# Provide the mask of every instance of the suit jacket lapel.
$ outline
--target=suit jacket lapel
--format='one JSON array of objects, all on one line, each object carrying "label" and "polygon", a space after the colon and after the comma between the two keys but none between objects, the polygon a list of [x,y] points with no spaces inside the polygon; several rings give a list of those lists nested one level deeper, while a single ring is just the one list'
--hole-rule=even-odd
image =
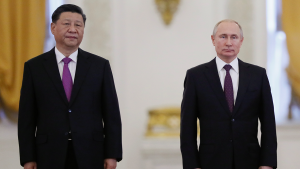
[{"label": "suit jacket lapel", "polygon": [[82,50],[80,49],[78,49],[78,56],[77,60],[76,71],[75,75],[74,84],[72,90],[71,98],[70,102],[70,106],[72,105],[79,91],[82,84],[83,83],[87,73],[90,67],[91,62],[88,61],[89,56]]},{"label": "suit jacket lapel", "polygon": [[231,113],[228,106],[224,92],[223,92],[218,73],[215,59],[214,59],[206,65],[207,68],[205,72],[207,78],[215,94],[226,112],[230,115],[231,115]]},{"label": "suit jacket lapel", "polygon": [[239,59],[239,80],[238,91],[235,104],[233,111],[233,115],[237,115],[236,114],[241,104],[246,92],[249,85],[249,84],[251,77],[249,73],[248,66],[248,65],[243,62]]},{"label": "suit jacket lapel", "polygon": [[46,71],[50,77],[59,94],[64,102],[64,103],[68,105],[68,101],[65,93],[61,78],[59,72],[55,53],[54,48],[51,50],[45,55],[43,64],[46,70]]}]

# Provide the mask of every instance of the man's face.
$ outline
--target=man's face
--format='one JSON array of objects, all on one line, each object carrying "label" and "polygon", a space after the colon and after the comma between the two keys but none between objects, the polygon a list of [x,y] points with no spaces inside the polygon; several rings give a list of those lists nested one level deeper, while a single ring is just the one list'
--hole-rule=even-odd
[{"label": "man's face", "polygon": [[82,40],[84,32],[84,23],[82,15],[81,15],[77,13],[67,12],[63,12],[60,16],[56,23],[51,23],[51,31],[55,38],[56,42],[56,46],[58,46],[65,49],[69,49],[78,48]]},{"label": "man's face", "polygon": [[237,55],[238,54],[243,41],[243,37],[241,37],[241,33],[239,27],[236,23],[230,22],[222,22],[218,27],[215,36],[212,35],[211,38],[217,54],[222,60],[222,58],[227,59],[234,59]]}]

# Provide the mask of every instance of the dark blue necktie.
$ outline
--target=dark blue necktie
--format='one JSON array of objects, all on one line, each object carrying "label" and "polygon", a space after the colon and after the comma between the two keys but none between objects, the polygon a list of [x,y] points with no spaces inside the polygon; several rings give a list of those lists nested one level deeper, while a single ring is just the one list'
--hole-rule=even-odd
[{"label": "dark blue necktie", "polygon": [[225,65],[224,68],[226,70],[226,74],[224,84],[224,91],[226,98],[229,108],[230,112],[232,112],[233,111],[234,103],[233,86],[231,77],[229,72],[232,67],[231,65]]}]

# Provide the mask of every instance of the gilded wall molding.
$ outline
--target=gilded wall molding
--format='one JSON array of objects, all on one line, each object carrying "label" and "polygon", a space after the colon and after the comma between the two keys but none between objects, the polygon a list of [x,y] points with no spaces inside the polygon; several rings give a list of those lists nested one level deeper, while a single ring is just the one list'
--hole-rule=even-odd
[{"label": "gilded wall molding", "polygon": [[155,0],[155,2],[160,13],[163,20],[166,25],[169,25],[171,22],[173,18],[174,13],[177,11],[178,6],[180,2],[180,0]]}]

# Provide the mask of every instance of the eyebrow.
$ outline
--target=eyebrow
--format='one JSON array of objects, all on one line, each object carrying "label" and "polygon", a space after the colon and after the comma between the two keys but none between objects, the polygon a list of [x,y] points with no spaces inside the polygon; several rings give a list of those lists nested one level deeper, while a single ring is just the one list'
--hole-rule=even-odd
[{"label": "eyebrow", "polygon": [[[235,36],[240,37],[236,34],[232,34],[230,35],[229,36]],[[219,36],[227,36],[229,35],[227,34],[222,34]]]},{"label": "eyebrow", "polygon": [[[75,22],[78,22],[83,23],[83,22],[79,20],[75,20]],[[71,19],[64,19],[64,21],[71,21]]]}]

